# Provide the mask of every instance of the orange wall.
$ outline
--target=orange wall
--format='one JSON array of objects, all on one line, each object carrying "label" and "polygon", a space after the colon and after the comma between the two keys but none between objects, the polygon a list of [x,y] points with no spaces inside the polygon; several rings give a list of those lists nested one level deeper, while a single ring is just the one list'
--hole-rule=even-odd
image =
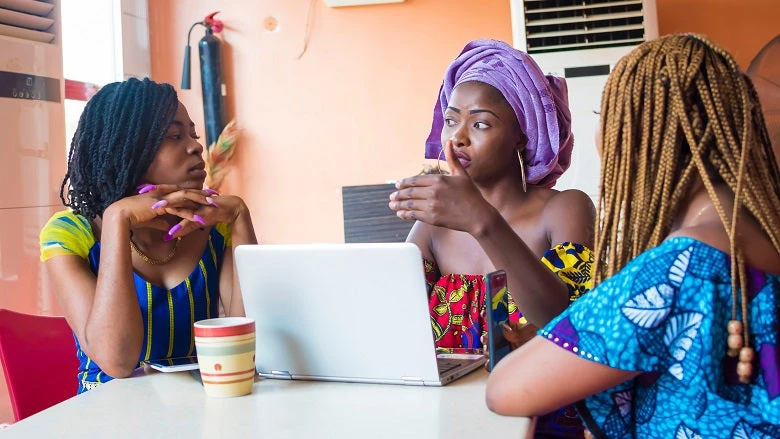
[{"label": "orange wall", "polygon": [[[342,185],[375,184],[417,173],[423,164],[422,146],[428,132],[433,104],[444,69],[468,40],[484,37],[512,40],[508,0],[409,0],[400,4],[329,9],[322,1],[314,1],[309,48],[300,60],[296,59],[303,46],[308,0],[239,0],[218,2],[203,0],[157,0],[149,2],[153,79],[179,84],[184,37],[190,24],[218,7],[227,26],[224,32],[229,114],[237,117],[245,133],[224,190],[242,195],[253,212],[255,226],[262,242],[341,242],[343,238],[341,191]],[[695,32],[706,34],[732,52],[744,67],[763,44],[779,31],[776,20],[780,13],[780,0],[657,0],[660,33]],[[179,92],[197,126],[203,128],[196,46],[203,30],[193,31],[193,90]],[[272,33],[262,27],[265,17],[278,18],[279,29]]]},{"label": "orange wall", "polygon": [[780,0],[656,0],[658,9],[659,29],[660,34],[691,32],[704,34],[734,55],[740,66],[745,69],[760,49],[780,32]]},{"label": "orange wall", "polygon": [[[228,44],[225,56],[230,115],[236,115],[246,131],[225,189],[242,195],[252,209],[256,228],[264,242],[337,242],[343,239],[340,187],[346,185],[379,183],[418,172],[423,164],[422,145],[429,128],[432,106],[445,67],[468,40],[483,37],[511,40],[509,0],[407,0],[402,4],[332,9],[315,0],[309,48],[300,60],[295,60],[302,47],[308,0],[151,0],[149,5],[152,69],[154,79],[179,84],[184,38],[190,24],[218,7],[227,26],[223,36]],[[780,0],[657,0],[660,33],[695,32],[706,34],[735,55],[744,68],[761,46],[779,32]],[[198,127],[203,127],[196,48],[193,52],[193,90],[179,92]],[[0,423],[12,420],[4,381],[0,380]],[[267,15],[279,19],[280,30],[270,33],[261,26]],[[193,32],[193,46],[203,33],[200,29]]]},{"label": "orange wall", "polygon": [[[315,0],[309,47],[300,60],[296,58],[302,49],[308,0],[229,1],[181,0],[157,0],[149,2],[153,79],[179,84],[184,40],[189,24],[216,8],[227,25],[223,36],[229,47],[225,56],[229,107],[245,130],[226,189],[243,196],[250,207],[261,242],[343,242],[341,186],[380,183],[418,173],[425,162],[422,155],[437,91],[446,66],[470,39],[485,37],[511,40],[509,2],[505,0],[407,0],[406,3],[333,9]],[[192,90],[179,92],[197,126],[203,127],[198,62],[193,64]],[[279,30],[271,33],[263,28],[263,20],[270,15],[278,19]],[[197,60],[196,43],[204,31],[193,31],[193,60]]]}]

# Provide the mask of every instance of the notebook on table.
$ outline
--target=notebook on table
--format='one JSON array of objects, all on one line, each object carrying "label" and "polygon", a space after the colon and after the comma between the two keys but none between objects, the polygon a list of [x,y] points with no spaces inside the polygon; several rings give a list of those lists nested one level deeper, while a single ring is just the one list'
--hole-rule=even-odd
[{"label": "notebook on table", "polygon": [[439,386],[446,384],[480,367],[485,361],[481,353],[436,353],[431,325],[421,252],[411,243],[370,244],[243,245],[236,248],[235,259],[247,317],[255,318],[257,331],[256,368],[261,377],[271,378]]}]

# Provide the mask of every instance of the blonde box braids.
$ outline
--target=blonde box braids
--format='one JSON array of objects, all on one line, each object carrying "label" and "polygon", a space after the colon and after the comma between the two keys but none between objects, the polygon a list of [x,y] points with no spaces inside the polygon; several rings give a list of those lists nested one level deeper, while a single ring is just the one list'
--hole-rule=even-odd
[{"label": "blonde box braids", "polygon": [[[732,318],[728,326],[729,356],[741,356],[736,370],[742,382],[750,382],[754,352],[749,347],[746,280],[742,250],[737,242],[737,214],[743,205],[757,221],[780,254],[780,174],[770,143],[757,96],[750,81],[739,69],[732,56],[703,37],[688,34],[668,36],[642,44],[619,62],[609,77],[604,91],[601,114],[602,154],[599,208],[596,235],[594,277],[596,284],[616,273],[642,252],[658,245],[670,234],[672,223],[680,211],[696,174],[700,176],[724,225],[730,241],[732,289]],[[715,193],[714,184],[724,182],[734,192],[734,210],[728,215]],[[741,317],[736,313],[741,301]]]}]

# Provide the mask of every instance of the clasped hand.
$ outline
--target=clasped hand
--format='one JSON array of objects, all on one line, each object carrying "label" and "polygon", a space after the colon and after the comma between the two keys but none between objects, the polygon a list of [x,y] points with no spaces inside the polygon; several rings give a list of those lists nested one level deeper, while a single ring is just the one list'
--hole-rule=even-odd
[{"label": "clasped hand", "polygon": [[[184,189],[175,185],[157,184],[159,185],[144,184],[137,188],[138,194],[121,199],[114,203],[113,208],[120,208],[127,213],[132,228],[150,228],[166,232],[165,240],[169,240],[186,235],[198,229],[211,226],[217,223],[225,223],[232,224],[238,217],[242,203],[239,197],[224,195],[219,195],[216,191],[209,189],[198,190],[194,189]],[[170,216],[180,218],[178,222],[171,224]]]}]

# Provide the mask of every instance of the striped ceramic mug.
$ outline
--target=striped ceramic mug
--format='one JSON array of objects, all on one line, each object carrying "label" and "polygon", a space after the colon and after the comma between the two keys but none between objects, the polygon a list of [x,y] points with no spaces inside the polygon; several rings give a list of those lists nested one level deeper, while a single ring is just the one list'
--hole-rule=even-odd
[{"label": "striped ceramic mug", "polygon": [[194,325],[194,334],[200,372],[206,392],[209,396],[222,397],[239,396],[251,393],[255,374],[255,323],[253,319],[241,317],[225,317],[198,321]]}]

